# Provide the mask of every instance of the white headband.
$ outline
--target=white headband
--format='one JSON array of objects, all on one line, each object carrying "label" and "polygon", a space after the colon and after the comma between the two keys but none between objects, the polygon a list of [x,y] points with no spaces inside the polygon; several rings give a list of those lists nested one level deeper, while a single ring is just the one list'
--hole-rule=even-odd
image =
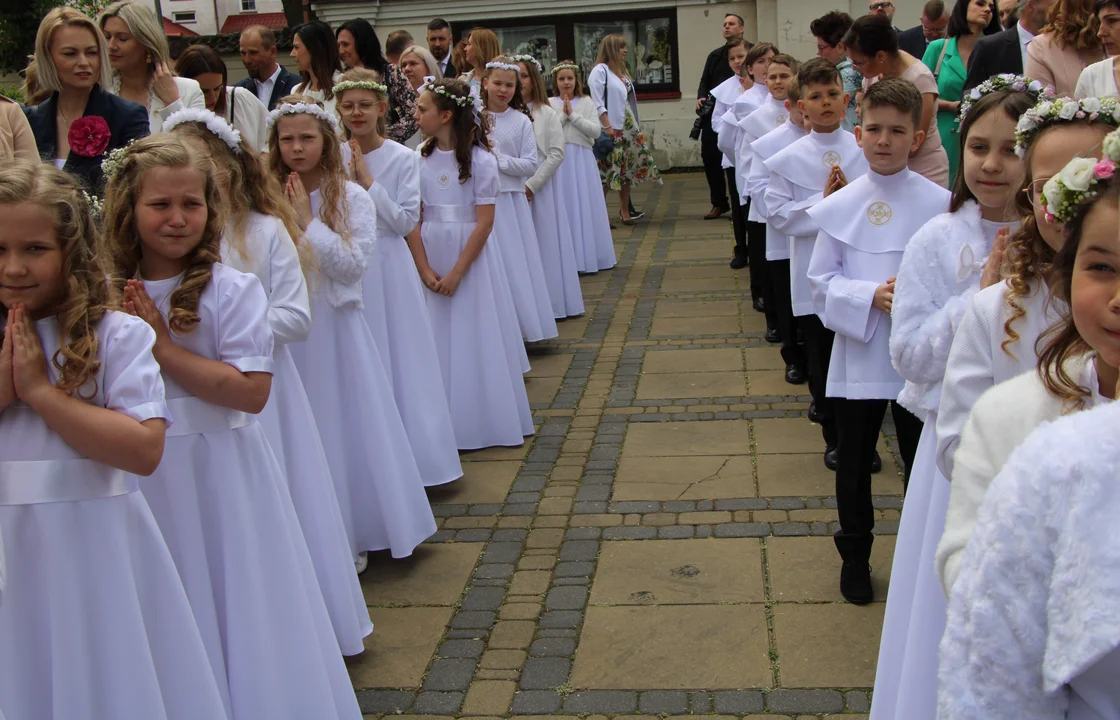
[{"label": "white headband", "polygon": [[572,63],[560,63],[553,67],[550,74],[554,75],[563,70],[572,70],[577,74],[577,78],[581,68],[577,65]]},{"label": "white headband", "polygon": [[189,122],[196,122],[204,125],[206,129],[220,139],[236,154],[241,154],[241,136],[240,132],[228,124],[225,120],[209,110],[200,108],[185,108],[172,113],[164,122],[162,128],[164,132],[169,132],[179,125]]},{"label": "white headband", "polygon": [[270,132],[273,126],[282,115],[309,114],[329,123],[334,130],[338,130],[338,120],[323,108],[316,104],[299,102],[301,103],[283,103],[269,113],[266,123],[266,132]]},{"label": "white headband", "polygon": [[527,54],[519,54],[510,57],[517,62],[533,63],[539,71],[543,73],[543,68],[540,62],[534,56]]},{"label": "white headband", "polygon": [[484,66],[488,69],[498,69],[512,71],[516,73],[520,73],[520,67],[514,64],[497,61],[491,61]]},{"label": "white headband", "polygon": [[429,91],[433,93],[449,99],[454,102],[460,107],[464,107],[473,102],[473,98],[469,95],[465,96],[460,96],[450,93],[444,85],[436,85],[434,77],[430,76],[424,77],[425,83],[419,88],[418,92],[422,92]]}]

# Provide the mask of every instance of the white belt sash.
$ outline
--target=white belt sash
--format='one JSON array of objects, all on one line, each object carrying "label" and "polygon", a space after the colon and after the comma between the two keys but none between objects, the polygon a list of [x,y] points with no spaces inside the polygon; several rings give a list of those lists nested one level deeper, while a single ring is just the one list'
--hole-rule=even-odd
[{"label": "white belt sash", "polygon": [[450,223],[477,223],[477,210],[475,205],[425,205],[423,209],[422,222]]}]

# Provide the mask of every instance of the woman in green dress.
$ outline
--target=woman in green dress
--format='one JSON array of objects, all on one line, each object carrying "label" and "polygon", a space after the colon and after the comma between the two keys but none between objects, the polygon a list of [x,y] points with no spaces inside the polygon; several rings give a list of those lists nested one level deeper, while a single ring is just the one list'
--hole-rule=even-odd
[{"label": "woman in green dress", "polygon": [[937,122],[942,143],[948,155],[950,166],[950,189],[955,181],[960,157],[958,127],[958,117],[969,58],[977,40],[983,36],[995,17],[995,7],[992,0],[957,0],[950,17],[947,39],[935,40],[928,45],[922,61],[933,73],[938,82],[939,96],[937,102]]}]

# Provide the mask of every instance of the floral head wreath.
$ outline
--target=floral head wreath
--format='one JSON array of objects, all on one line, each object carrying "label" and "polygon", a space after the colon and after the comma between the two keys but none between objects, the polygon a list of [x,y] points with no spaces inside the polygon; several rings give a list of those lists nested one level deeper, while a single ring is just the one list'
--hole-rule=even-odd
[{"label": "floral head wreath", "polygon": [[266,121],[266,132],[270,132],[275,123],[284,115],[301,114],[309,114],[327,122],[334,130],[338,131],[338,121],[333,115],[317,104],[299,102],[301,103],[283,103],[270,112]]},{"label": "floral head wreath", "polygon": [[421,93],[427,91],[441,96],[451,100],[460,107],[464,107],[473,104],[473,98],[469,95],[463,96],[459,96],[452,93],[444,86],[435,84],[434,77],[429,76],[425,78],[425,83],[418,88]]},{"label": "floral head wreath", "polygon": [[380,83],[369,81],[343,81],[334,85],[332,91],[334,96],[337,97],[342,93],[348,90],[353,90],[357,89],[371,91],[383,95],[388,94],[388,89],[386,85]]},{"label": "floral head wreath", "polygon": [[1075,157],[1056,175],[1051,178],[1044,184],[1040,199],[1048,221],[1070,222],[1081,204],[1099,194],[1103,186],[1117,174],[1120,161],[1120,131],[1114,131],[1107,136],[1102,145],[1104,158],[1100,159]]},{"label": "floral head wreath", "polygon": [[101,164],[102,173],[107,181],[112,181],[118,173],[128,152],[135,141],[134,138],[124,146],[111,151]]},{"label": "floral head wreath", "polygon": [[1036,104],[1043,100],[1053,100],[1055,93],[1052,87],[1022,75],[1008,74],[997,74],[972,89],[962,100],[959,112],[959,119],[963,121],[975,102],[987,95],[998,91],[1007,90],[1030,93],[1034,98]]},{"label": "floral head wreath", "polygon": [[488,69],[498,69],[512,71],[516,73],[520,73],[520,68],[518,65],[495,60],[490,62],[486,63],[485,67]]},{"label": "floral head wreath", "polygon": [[204,125],[206,129],[220,139],[236,154],[241,154],[241,133],[210,110],[199,108],[185,108],[175,112],[166,119],[163,124],[163,132],[169,132],[179,125],[189,122],[196,122]]},{"label": "floral head wreath", "polygon": [[572,70],[578,75],[580,71],[580,67],[573,63],[561,63],[554,66],[551,71],[551,75],[555,76],[559,71],[566,70]]},{"label": "floral head wreath", "polygon": [[1021,158],[1025,157],[1026,149],[1041,130],[1055,122],[1067,122],[1079,119],[1087,119],[1091,122],[1099,120],[1109,123],[1114,127],[1120,126],[1120,105],[1115,98],[1098,98],[1092,97],[1076,100],[1067,97],[1054,100],[1044,100],[1026,112],[1019,120],[1016,130],[1016,152]]},{"label": "floral head wreath", "polygon": [[527,54],[518,54],[509,57],[516,62],[522,62],[535,65],[537,67],[538,71],[543,73],[543,67],[538,59],[531,55]]}]

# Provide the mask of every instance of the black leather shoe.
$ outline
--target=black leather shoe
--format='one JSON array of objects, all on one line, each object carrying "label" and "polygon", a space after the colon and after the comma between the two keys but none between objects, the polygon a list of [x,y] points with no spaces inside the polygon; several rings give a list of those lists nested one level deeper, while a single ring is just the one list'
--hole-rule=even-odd
[{"label": "black leather shoe", "polygon": [[879,453],[876,451],[875,455],[872,462],[871,469],[871,474],[879,474],[882,470],[882,459]]},{"label": "black leather shoe", "polygon": [[817,409],[815,402],[811,402],[808,411],[808,418],[811,422],[819,424],[821,421],[821,417]]},{"label": "black leather shoe", "polygon": [[761,297],[755,297],[752,302],[752,306],[754,310],[761,313],[765,313],[766,309],[766,305],[764,299]]},{"label": "black leather shoe", "polygon": [[831,471],[836,471],[838,464],[837,449],[834,445],[833,447],[826,447],[826,450],[824,454],[824,463],[827,469]]},{"label": "black leather shoe", "polygon": [[797,365],[793,364],[787,364],[785,375],[785,381],[790,384],[797,385],[804,384],[806,381],[805,373],[803,369]]},{"label": "black leather shoe", "polygon": [[873,602],[874,596],[871,580],[871,569],[867,562],[845,561],[842,566],[840,582],[840,590],[843,597],[850,603],[856,605],[865,605]]},{"label": "black leather shoe", "polygon": [[746,268],[748,265],[748,259],[744,256],[740,256],[736,255],[729,263],[730,268],[736,270]]},{"label": "black leather shoe", "polygon": [[782,342],[781,334],[777,328],[769,328],[766,332],[765,336],[765,340],[769,343],[776,344]]}]

